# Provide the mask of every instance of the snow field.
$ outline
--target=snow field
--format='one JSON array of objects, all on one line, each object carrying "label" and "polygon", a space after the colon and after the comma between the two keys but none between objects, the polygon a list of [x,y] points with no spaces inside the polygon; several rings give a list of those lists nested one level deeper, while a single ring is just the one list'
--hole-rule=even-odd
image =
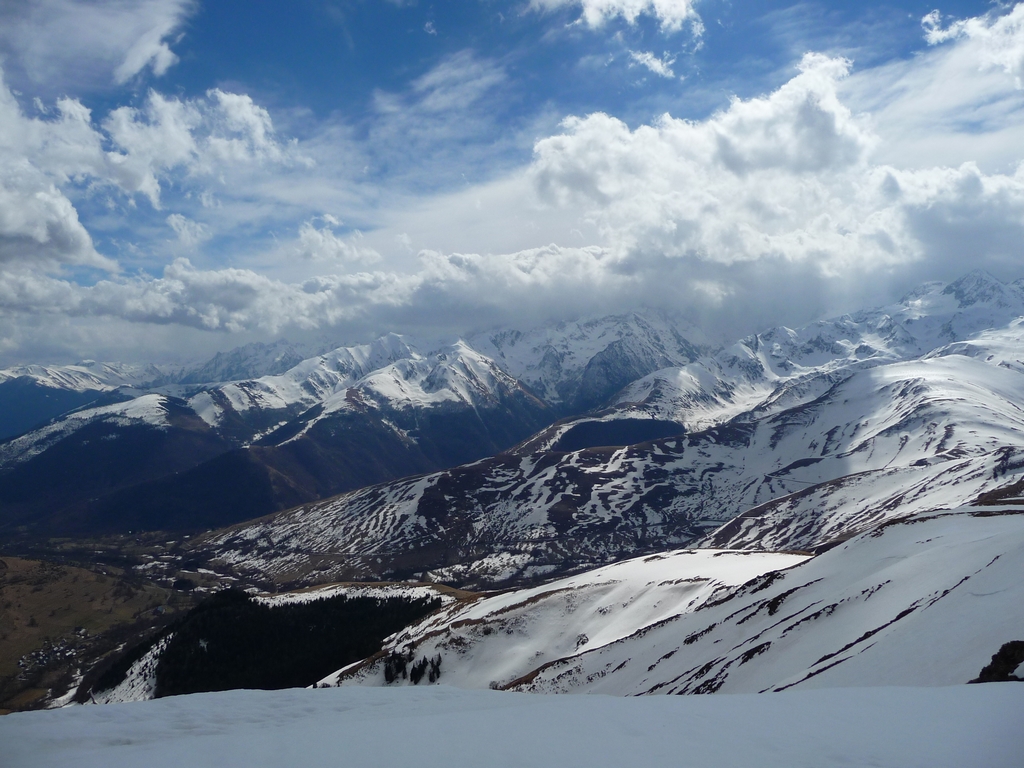
[{"label": "snow field", "polygon": [[[498,594],[468,603],[459,603],[432,615],[392,637],[384,648],[401,652],[412,649],[417,659],[441,656],[442,684],[469,688],[486,688],[510,683],[546,663],[606,645],[666,619],[693,610],[728,586],[737,586],[769,571],[787,568],[808,559],[800,555],[702,550],[682,550],[622,562],[536,587]],[[383,665],[378,662],[349,677],[335,672],[320,684],[384,685]]]},{"label": "snow field", "polygon": [[998,683],[933,689],[888,688],[803,691],[778,694],[629,698],[594,696],[555,697],[442,687],[390,689],[349,688],[312,690],[242,691],[174,697],[148,702],[21,713],[0,718],[4,768],[113,768],[143,765],[147,768],[296,766],[315,768],[330,766],[446,768],[612,767],[793,768],[966,768],[1019,768],[1024,724],[1024,684]]}]

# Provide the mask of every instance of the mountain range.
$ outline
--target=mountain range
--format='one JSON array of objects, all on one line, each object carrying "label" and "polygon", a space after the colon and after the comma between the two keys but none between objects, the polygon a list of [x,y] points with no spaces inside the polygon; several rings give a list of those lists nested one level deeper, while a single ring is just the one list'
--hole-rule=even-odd
[{"label": "mountain range", "polygon": [[[557,422],[506,452],[443,471],[374,485],[200,537],[191,547],[237,574],[268,576],[285,585],[344,579],[428,578],[476,588],[525,583],[603,564],[620,558],[682,546],[822,551],[876,524],[942,506],[965,504],[1005,483],[1024,455],[1024,381],[1021,290],[973,273],[948,286],[930,284],[890,306],[795,329],[775,328],[682,366],[659,370],[621,389],[604,408]],[[675,435],[637,442],[622,432],[640,425],[670,425]]]},{"label": "mountain range", "polygon": [[[627,383],[664,365],[686,363],[709,347],[697,330],[684,326],[697,341],[684,338],[679,324],[664,316],[635,314],[588,320],[525,332],[507,330],[432,347],[392,334],[365,345],[332,349],[294,363],[295,346],[249,345],[187,371],[91,363],[64,367],[10,369],[0,374],[48,395],[47,403],[84,403],[0,444],[0,530],[48,534],[59,531],[83,534],[148,530],[195,531],[247,519],[367,485],[462,464],[507,450],[563,416],[606,400]],[[264,376],[198,384],[207,377],[263,372]],[[43,414],[25,407],[21,423]]]},{"label": "mountain range", "polygon": [[[31,535],[90,534],[150,530],[195,532],[283,513],[203,540],[204,555],[284,579],[379,578],[428,573],[476,586],[551,575],[633,554],[703,541],[726,547],[759,539],[754,520],[783,517],[804,522],[771,529],[772,545],[815,549],[885,516],[895,503],[927,504],[927,495],[906,490],[956,482],[962,503],[993,486],[984,472],[1020,452],[1019,317],[1024,316],[1024,289],[979,272],[950,284],[928,283],[890,305],[793,328],[773,328],[719,349],[686,321],[655,313],[612,316],[525,330],[502,330],[432,347],[394,333],[362,346],[334,348],[296,362],[300,348],[286,343],[248,345],[186,370],[122,364],[19,368],[1,372],[2,382],[62,397],[95,399],[0,444],[0,530]],[[850,510],[859,510],[820,524],[804,518],[823,503]],[[262,562],[252,541],[274,540],[271,562]],[[201,380],[240,375],[230,382]]]},{"label": "mountain range", "polygon": [[[385,640],[382,651],[322,678],[320,687],[411,685],[437,681],[466,688],[617,694],[748,692],[859,685],[950,685],[978,678],[995,653],[1016,668],[1021,598],[1017,575],[1024,561],[1024,287],[973,272],[952,284],[928,283],[893,304],[795,328],[774,328],[718,348],[692,327],[661,316],[625,315],[526,331],[501,331],[428,348],[396,335],[320,353],[279,372],[230,382],[108,387],[98,400],[0,444],[0,500],[7,530],[87,532],[138,530],[195,531],[136,567],[147,578],[172,584],[188,575],[286,592],[257,598],[269,606],[378,589],[411,598],[437,593],[444,606]],[[100,702],[149,698],[168,635],[139,655],[112,690],[92,692]],[[387,588],[339,584],[385,581]]]}]

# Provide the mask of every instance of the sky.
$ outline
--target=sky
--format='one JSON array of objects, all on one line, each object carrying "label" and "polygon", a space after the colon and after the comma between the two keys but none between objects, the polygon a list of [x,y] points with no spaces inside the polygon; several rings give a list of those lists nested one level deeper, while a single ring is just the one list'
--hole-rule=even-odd
[{"label": "sky", "polygon": [[436,338],[647,308],[680,313],[720,340],[890,301],[925,280],[950,280],[979,267],[1006,281],[1024,277],[1024,4],[973,2],[793,2],[733,0],[295,0],[288,2],[173,0],[6,0],[0,7],[0,365],[81,360],[188,361],[245,343],[283,338],[312,343],[359,343],[389,331]]}]

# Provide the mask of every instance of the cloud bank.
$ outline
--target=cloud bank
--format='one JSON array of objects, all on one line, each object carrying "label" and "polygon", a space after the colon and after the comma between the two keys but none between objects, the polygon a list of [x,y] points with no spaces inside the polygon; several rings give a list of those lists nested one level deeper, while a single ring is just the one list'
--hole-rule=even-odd
[{"label": "cloud bank", "polygon": [[[202,98],[181,99],[150,91],[139,107],[119,107],[99,120],[74,99],[60,99],[51,112],[30,117],[7,88],[0,89],[0,324],[9,358],[34,343],[26,328],[64,322],[144,328],[179,327],[197,333],[267,334],[324,331],[346,341],[389,330],[429,334],[455,333],[648,306],[682,311],[724,339],[776,322],[795,324],[825,313],[883,301],[922,279],[950,279],[979,266],[1007,278],[1020,278],[1024,237],[1024,152],[1005,136],[1019,121],[1019,51],[1024,50],[1024,5],[1005,14],[947,23],[931,14],[922,21],[931,48],[907,63],[860,72],[844,58],[805,54],[789,79],[762,97],[739,99],[701,121],[667,116],[632,127],[608,113],[565,118],[557,132],[537,139],[530,162],[505,178],[443,198],[385,200],[379,228],[352,228],[343,212],[315,206],[318,198],[361,194],[350,169],[326,165],[328,136],[297,142],[279,135],[268,111],[247,96],[212,88]],[[451,56],[400,94],[378,93],[370,139],[383,147],[407,137],[410,156],[436,145],[452,148],[476,130],[452,114],[483,119],[507,73],[495,62],[466,53]],[[974,109],[988,117],[970,133],[941,119],[914,134],[923,142],[956,134],[962,147],[1001,152],[987,170],[972,160],[954,163],[898,162],[887,131],[910,113],[919,96],[912,86],[936,78],[958,81],[957,110]],[[103,194],[154,212],[164,241],[172,234],[178,251],[154,275],[132,271],[98,248],[76,212],[82,198]],[[204,210],[223,214],[242,197],[252,218],[285,207],[293,217],[275,231],[275,243],[228,266],[208,264],[202,253],[220,234]],[[470,247],[444,248],[435,244],[466,223]],[[100,279],[75,282],[65,273],[82,265],[106,270]],[[638,2],[628,6],[640,13],[669,7]],[[233,226],[252,225],[232,208]]]}]

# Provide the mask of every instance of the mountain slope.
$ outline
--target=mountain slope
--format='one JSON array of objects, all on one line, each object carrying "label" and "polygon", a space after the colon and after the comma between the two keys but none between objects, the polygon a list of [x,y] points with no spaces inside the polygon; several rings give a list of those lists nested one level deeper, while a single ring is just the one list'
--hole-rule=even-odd
[{"label": "mountain slope", "polygon": [[670,366],[688,363],[710,350],[711,344],[700,330],[681,319],[648,312],[587,319],[524,331],[507,329],[473,337],[468,342],[475,348],[492,359],[512,376],[523,382],[562,415],[579,413],[601,405],[630,382],[654,371]]},{"label": "mountain slope", "polygon": [[721,601],[569,662],[558,662],[518,685],[519,689],[636,693],[749,692],[807,687],[962,684],[974,678],[1002,645],[1018,636],[1024,587],[1017,576],[1024,565],[1024,532],[1020,506],[969,508],[912,516],[870,531],[775,578],[755,580]]},{"label": "mountain slope", "polygon": [[[19,525],[52,535],[120,530],[117,520],[91,510],[96,500],[142,482],[186,470],[221,453],[230,447],[182,401],[153,394],[123,402],[79,411],[38,430],[0,444],[0,529],[10,532]],[[161,520],[151,520],[147,527],[163,528]]]},{"label": "mountain slope", "polygon": [[[492,687],[535,692],[586,692],[625,695],[759,691],[852,686],[934,686],[962,684],[974,678],[1003,644],[1019,636],[1023,587],[1018,576],[1024,566],[1024,509],[1014,503],[919,514],[881,525],[813,558],[790,555],[699,550],[671,553],[612,565],[539,587],[487,597],[472,604],[451,606],[390,638],[384,653],[325,678],[328,685],[385,685],[386,661],[402,656],[408,666],[440,657],[441,683],[474,688]],[[404,677],[391,684],[410,684]]]},{"label": "mountain slope", "polygon": [[[160,389],[187,397],[187,405],[219,442],[219,450],[198,452],[199,463],[188,459],[170,463],[163,476],[145,473],[98,496],[91,490],[64,487],[67,498],[48,497],[47,510],[88,499],[89,511],[84,517],[128,530],[161,526],[171,530],[197,530],[231,523],[375,483],[453,466],[504,451],[552,422],[556,413],[498,362],[462,341],[425,352],[414,341],[392,334],[366,345],[338,348],[300,362],[277,374],[188,389],[187,382],[285,366],[297,353],[290,345],[247,345],[177,377],[181,382]],[[519,344],[514,361],[525,370],[557,346],[565,363],[548,381],[555,392],[570,378],[591,397],[604,397],[622,376],[631,377],[669,362],[685,361],[690,345],[670,322],[635,315],[592,320],[545,336],[547,346],[538,351]],[[21,443],[36,446],[23,460],[42,463],[50,445],[48,436],[101,416],[105,411],[85,408],[0,447],[0,474],[9,470]],[[119,398],[139,396],[140,390],[122,387],[108,396]],[[115,450],[103,454],[116,464]]]},{"label": "mountain slope", "polygon": [[[410,665],[420,658],[434,659],[439,656],[443,684],[469,688],[501,687],[550,662],[623,639],[643,627],[655,625],[682,612],[691,612],[723,592],[768,572],[788,568],[807,559],[804,555],[718,551],[681,550],[618,563],[536,587],[486,596],[473,602],[452,604],[389,638],[384,654],[325,678],[320,685],[385,685],[388,656],[396,654],[409,658]],[[414,685],[406,676],[390,681],[397,685]]]},{"label": "mountain slope", "polygon": [[122,387],[146,387],[165,378],[173,373],[173,369],[147,365],[137,365],[84,361],[75,365],[63,366],[27,365],[0,370],[0,440],[21,434],[69,411],[100,400],[104,394]]},{"label": "mountain slope", "polygon": [[[1024,454],[1024,374],[990,360],[950,354],[856,371],[809,402],[755,418],[746,413],[716,428],[632,446],[494,457],[440,473],[367,488],[211,536],[199,543],[205,554],[242,571],[292,581],[379,578],[430,571],[435,578],[468,586],[536,578],[635,554],[689,544],[723,525],[727,526],[704,541],[715,546],[814,549],[883,521],[939,506],[962,504],[999,484],[1001,473]],[[1001,339],[1020,332],[1015,324]]]}]

